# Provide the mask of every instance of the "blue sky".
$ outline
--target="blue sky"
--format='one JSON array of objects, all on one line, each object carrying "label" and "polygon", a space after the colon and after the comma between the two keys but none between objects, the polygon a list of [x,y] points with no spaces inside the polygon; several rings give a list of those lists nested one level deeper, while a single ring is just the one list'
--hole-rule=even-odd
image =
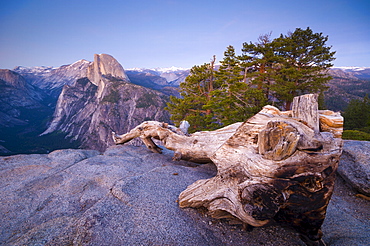
[{"label": "blue sky", "polygon": [[214,54],[220,61],[223,57],[223,53],[228,45],[233,45],[239,54],[243,42],[256,42],[260,35],[272,32],[272,39],[295,29],[309,27],[315,32],[321,32],[329,37],[327,44],[333,46],[332,50],[337,51],[334,66],[353,66],[370,67],[370,1],[366,0],[242,0],[89,0],[0,0],[0,68],[12,69],[16,66],[59,66],[72,63],[81,59],[92,61],[94,54],[106,53],[115,57],[125,68],[142,67],[148,68],[176,66],[189,68],[195,65],[209,62]]}]

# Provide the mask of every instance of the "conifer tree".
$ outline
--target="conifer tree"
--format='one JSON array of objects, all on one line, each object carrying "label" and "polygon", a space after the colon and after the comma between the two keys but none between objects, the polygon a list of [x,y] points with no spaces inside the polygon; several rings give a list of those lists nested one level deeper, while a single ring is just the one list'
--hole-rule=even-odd
[{"label": "conifer tree", "polygon": [[330,51],[331,47],[325,45],[329,37],[323,36],[322,33],[314,33],[309,27],[305,30],[298,28],[292,33],[286,35],[282,35],[278,38],[274,40],[277,50],[277,54],[280,58],[280,63],[277,68],[277,76],[275,76],[275,82],[271,88],[274,92],[274,96],[282,102],[284,102],[286,110],[290,109],[291,104],[294,97],[300,95],[307,93],[318,93],[327,89],[325,85],[331,78],[326,72],[328,68],[332,66],[330,62],[334,60],[334,56],[335,52]]},{"label": "conifer tree", "polygon": [[293,97],[307,93],[322,93],[326,88],[325,83],[332,78],[326,74],[326,70],[333,65],[329,62],[334,60],[334,52],[330,51],[331,47],[325,46],[328,38],[319,33],[314,33],[309,27],[305,30],[298,28],[294,32],[283,35],[271,41],[270,34],[260,36],[257,43],[243,43],[242,55],[236,56],[234,46],[228,46],[225,52],[219,69],[216,73],[214,69],[215,57],[210,63],[199,66],[195,66],[191,69],[190,74],[180,86],[182,98],[171,97],[171,101],[167,108],[172,115],[172,119],[177,125],[182,120],[188,120],[192,127],[189,132],[200,130],[212,130],[233,123],[247,120],[251,116],[258,112],[267,102],[275,104],[285,105],[284,109],[289,110]]},{"label": "conifer tree", "polygon": [[171,96],[166,108],[171,114],[171,120],[178,126],[182,120],[187,120],[191,126],[188,132],[193,132],[207,129],[211,130],[215,129],[212,125],[213,119],[213,112],[209,109],[204,109],[204,105],[208,104],[211,96],[211,93],[216,87],[214,80],[214,70],[215,56],[210,63],[208,63],[199,66],[195,66],[190,70],[190,74],[186,77],[185,82],[180,84],[180,92],[181,98]]},{"label": "conifer tree", "polygon": [[213,110],[215,118],[220,125],[228,125],[237,122],[244,121],[256,113],[266,104],[261,90],[249,86],[243,79],[242,69],[239,58],[235,55],[235,50],[233,46],[228,46],[226,51],[224,53],[224,58],[221,62],[221,65],[219,69],[216,73],[216,82],[220,88],[212,92],[212,95],[211,99],[205,108]]},{"label": "conifer tree", "polygon": [[275,54],[276,47],[275,43],[271,39],[271,33],[262,35],[258,38],[258,43],[247,42],[243,43],[242,54],[239,58],[242,62],[241,64],[244,70],[244,81],[250,80],[252,84],[257,86],[258,89],[263,90],[266,100],[270,100],[270,87],[273,82],[276,69],[275,67],[279,60],[279,57]]}]

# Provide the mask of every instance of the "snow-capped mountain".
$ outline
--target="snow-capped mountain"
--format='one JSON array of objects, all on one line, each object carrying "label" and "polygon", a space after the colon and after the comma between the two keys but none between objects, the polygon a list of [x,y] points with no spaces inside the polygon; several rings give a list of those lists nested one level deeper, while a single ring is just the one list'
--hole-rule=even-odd
[{"label": "snow-capped mountain", "polygon": [[[71,64],[58,67],[26,67],[18,66],[12,70],[21,75],[31,84],[43,90],[51,96],[58,97],[64,85],[72,85],[78,79],[87,76],[87,68],[93,63],[82,59]],[[167,86],[174,87],[178,87],[180,83],[184,81],[190,70],[185,68],[175,67],[174,66],[167,68],[152,68],[154,69],[138,68],[126,69],[125,71],[132,83],[159,90]]]},{"label": "snow-capped mountain", "polygon": [[[151,79],[155,84],[163,86],[179,86],[180,83],[185,81],[185,79],[188,75],[190,71],[190,69],[172,66],[173,67],[165,68],[153,68],[149,69],[143,68],[136,68],[126,69],[126,72],[130,78],[130,75],[133,76],[137,77],[139,74],[141,78],[142,77],[146,76],[148,78],[146,79]],[[156,76],[158,76],[161,78],[156,78]]]},{"label": "snow-capped mountain", "polygon": [[330,69],[332,76],[345,77],[350,78],[350,77],[354,78],[363,79],[370,79],[370,67],[334,67]]},{"label": "snow-capped mountain", "polygon": [[60,67],[24,67],[20,66],[13,69],[13,70],[21,75],[28,81],[33,85],[47,92],[51,95],[55,94],[55,96],[58,96],[61,90],[64,85],[72,85],[77,79],[82,77],[86,77],[87,69],[91,62],[84,60],[80,60],[69,65],[64,65]]},{"label": "snow-capped mountain", "polygon": [[159,72],[158,73],[174,72],[181,71],[191,70],[189,68],[185,68],[173,66],[165,68],[156,67],[158,68],[131,68],[125,69],[129,71],[134,71],[143,72],[147,70]]},{"label": "snow-capped mountain", "polygon": [[363,71],[369,69],[370,69],[370,67],[358,67],[350,66],[348,67],[333,67],[333,69],[339,69],[351,72],[352,70],[352,72],[357,71]]}]

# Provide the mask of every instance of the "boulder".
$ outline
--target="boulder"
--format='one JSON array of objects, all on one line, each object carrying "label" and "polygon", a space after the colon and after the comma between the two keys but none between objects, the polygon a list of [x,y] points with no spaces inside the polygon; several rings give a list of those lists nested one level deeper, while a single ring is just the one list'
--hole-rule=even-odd
[{"label": "boulder", "polygon": [[354,189],[363,194],[370,197],[370,141],[358,141],[348,140],[344,142],[344,146],[343,151],[338,169],[338,172],[348,184],[350,184]]}]

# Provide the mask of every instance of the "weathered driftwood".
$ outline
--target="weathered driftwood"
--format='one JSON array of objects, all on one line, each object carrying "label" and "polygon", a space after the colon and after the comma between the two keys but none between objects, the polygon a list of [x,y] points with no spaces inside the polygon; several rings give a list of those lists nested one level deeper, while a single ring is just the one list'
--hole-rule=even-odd
[{"label": "weathered driftwood", "polygon": [[174,159],[178,160],[182,159],[198,163],[207,163],[211,162],[211,155],[236,132],[236,129],[243,123],[236,123],[215,131],[209,131],[197,132],[189,136],[186,135],[179,129],[166,123],[154,121],[145,121],[127,133],[122,135],[113,134],[113,139],[116,144],[123,144],[137,137],[140,137],[145,145],[154,152],[161,153],[161,148],[156,145],[151,138],[161,140],[165,148],[175,151]]},{"label": "weathered driftwood", "polygon": [[156,152],[160,152],[160,148],[154,144],[151,138],[161,139],[165,147],[175,151],[175,159],[183,159],[198,162],[206,162],[211,160],[217,167],[218,171],[216,176],[209,179],[197,181],[180,194],[179,199],[180,207],[206,207],[214,218],[236,218],[252,226],[263,226],[273,220],[291,226],[299,232],[306,243],[310,245],[320,245],[322,234],[320,229],[325,217],[326,209],[332,194],[335,180],[335,174],[342,149],[342,141],[341,136],[343,124],[343,119],[339,114],[328,110],[319,111],[317,105],[317,95],[310,94],[294,98],[292,111],[283,112],[272,106],[265,106],[260,112],[243,123],[234,124],[216,131],[200,132],[187,136],[163,123],[155,122],[145,122],[135,128],[128,133],[120,136],[114,134],[114,139],[117,144],[127,142],[136,137],[140,137],[148,148]]}]

